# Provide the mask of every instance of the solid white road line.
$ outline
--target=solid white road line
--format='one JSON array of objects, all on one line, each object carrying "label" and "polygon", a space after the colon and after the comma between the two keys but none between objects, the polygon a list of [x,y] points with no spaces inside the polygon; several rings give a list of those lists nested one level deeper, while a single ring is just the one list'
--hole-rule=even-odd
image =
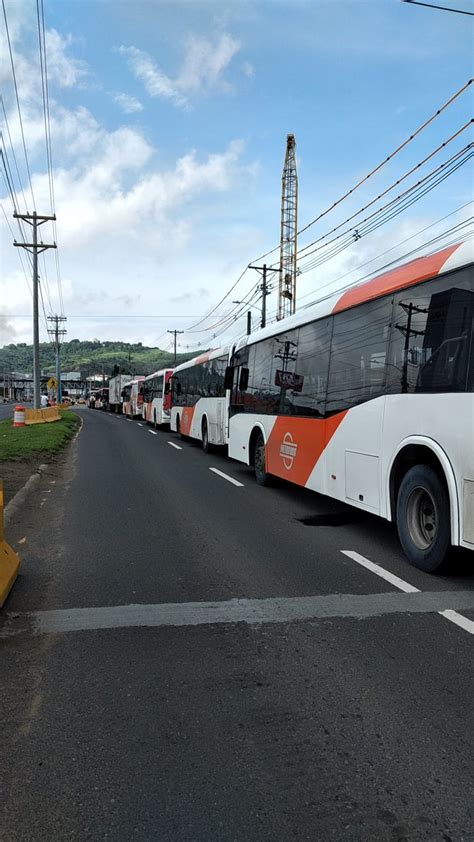
[{"label": "solid white road line", "polygon": [[341,550],[342,553],[390,583],[404,592],[417,592],[420,590],[374,563],[358,553],[350,550]]},{"label": "solid white road line", "polygon": [[143,427],[144,426],[143,423],[138,422],[138,426]]},{"label": "solid white road line", "polygon": [[471,634],[474,634],[474,621],[472,621],[457,612],[458,611],[448,609],[443,611],[437,612],[442,616],[454,623],[464,630]]},{"label": "solid white road line", "polygon": [[173,442],[169,441],[167,443],[174,448],[180,450],[182,449],[182,447]]},{"label": "solid white road line", "polygon": [[156,436],[157,434],[158,433],[153,430],[148,430],[149,433]]},{"label": "solid white road line", "polygon": [[211,467],[208,469],[238,487],[244,487],[244,484],[236,480],[230,476],[216,468]]},{"label": "solid white road line", "polygon": [[[356,552],[347,550],[341,550],[342,553],[406,593],[420,593],[420,590],[408,583]],[[449,609],[436,612],[469,633],[474,635],[474,622],[454,611]]]}]

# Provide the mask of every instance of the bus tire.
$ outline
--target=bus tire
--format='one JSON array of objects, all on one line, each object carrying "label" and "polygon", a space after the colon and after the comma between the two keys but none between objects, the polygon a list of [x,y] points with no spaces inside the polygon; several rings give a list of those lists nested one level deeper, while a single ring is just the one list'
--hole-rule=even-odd
[{"label": "bus tire", "polygon": [[209,442],[208,426],[206,417],[202,422],[202,448],[205,453],[209,453],[211,449],[211,446]]},{"label": "bus tire", "polygon": [[397,528],[401,545],[410,563],[417,568],[429,573],[436,571],[444,563],[451,544],[450,521],[450,507],[448,493],[438,474],[430,466],[422,464],[410,468],[402,480],[398,493],[396,511]]},{"label": "bus tire", "polygon": [[176,431],[178,435],[181,440],[184,440],[185,438],[184,434],[181,431],[180,421],[180,417],[181,416],[177,415],[176,422]]},{"label": "bus tire", "polygon": [[265,442],[262,433],[259,433],[255,442],[253,461],[256,481],[258,485],[267,486],[271,484],[271,476],[266,469],[266,465]]},{"label": "bus tire", "polygon": [[157,429],[156,412],[156,408],[154,411],[154,423],[153,425],[155,430]]}]

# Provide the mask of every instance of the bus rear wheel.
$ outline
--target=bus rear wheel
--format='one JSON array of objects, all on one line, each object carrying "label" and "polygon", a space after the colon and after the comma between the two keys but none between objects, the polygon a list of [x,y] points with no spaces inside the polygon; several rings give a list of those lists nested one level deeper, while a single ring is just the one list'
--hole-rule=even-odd
[{"label": "bus rear wheel", "polygon": [[262,486],[268,486],[271,482],[271,476],[266,469],[266,463],[265,442],[262,433],[259,433],[255,442],[254,455],[254,467],[256,482]]},{"label": "bus rear wheel", "polygon": [[211,444],[210,446],[209,440],[207,420],[204,417],[202,424],[202,447],[204,452],[209,453],[211,449]]},{"label": "bus rear wheel", "polygon": [[403,549],[408,559],[413,566],[430,573],[439,569],[445,560],[450,546],[450,506],[447,491],[437,473],[429,465],[416,465],[405,474],[398,493],[396,515],[398,534]]},{"label": "bus rear wheel", "polygon": [[179,436],[181,440],[184,440],[185,438],[184,434],[181,432],[180,417],[181,416],[177,415],[176,424],[176,431]]}]

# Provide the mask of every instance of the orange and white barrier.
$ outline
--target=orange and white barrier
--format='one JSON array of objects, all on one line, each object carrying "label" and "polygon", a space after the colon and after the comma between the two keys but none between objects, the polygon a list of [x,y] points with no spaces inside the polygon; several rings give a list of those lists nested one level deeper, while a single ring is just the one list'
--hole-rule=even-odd
[{"label": "orange and white barrier", "polygon": [[15,407],[14,413],[13,426],[17,427],[24,426],[26,422],[25,419],[25,413],[26,411],[24,407],[20,405]]}]

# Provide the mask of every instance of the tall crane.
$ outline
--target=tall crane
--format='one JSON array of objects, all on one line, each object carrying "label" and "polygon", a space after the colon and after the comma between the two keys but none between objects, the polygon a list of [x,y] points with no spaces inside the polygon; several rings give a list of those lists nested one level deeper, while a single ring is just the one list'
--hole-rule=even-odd
[{"label": "tall crane", "polygon": [[288,134],[285,161],[282,176],[281,233],[279,287],[277,319],[280,320],[294,313],[296,309],[297,241],[298,180],[296,162],[296,142],[294,134]]}]

